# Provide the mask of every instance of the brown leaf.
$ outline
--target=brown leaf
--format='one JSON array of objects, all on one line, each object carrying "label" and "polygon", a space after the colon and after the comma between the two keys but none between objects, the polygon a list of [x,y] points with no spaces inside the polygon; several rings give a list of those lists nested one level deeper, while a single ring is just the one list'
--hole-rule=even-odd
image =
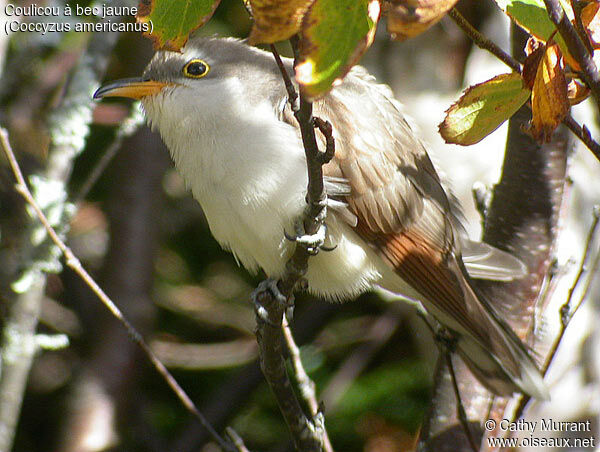
[{"label": "brown leaf", "polygon": [[249,44],[266,43],[272,43],[287,39],[299,31],[304,16],[309,7],[315,0],[247,0],[251,7],[254,21],[252,29],[249,38]]},{"label": "brown leaf", "polygon": [[571,80],[568,84],[568,96],[569,102],[571,106],[575,105],[585,100],[589,96],[590,90],[588,87],[579,82],[575,80]]},{"label": "brown leaf", "polygon": [[402,41],[415,36],[423,32],[439,21],[457,2],[457,0],[388,0],[383,3],[383,11],[387,16],[387,26],[392,38],[397,40]]},{"label": "brown leaf", "polygon": [[592,45],[594,49],[600,49],[600,3],[596,2],[591,2],[586,6],[584,7],[581,13],[581,20],[586,30]]},{"label": "brown leaf", "polygon": [[525,55],[528,56],[530,55],[541,46],[543,45],[545,41],[540,40],[534,36],[530,36],[528,39],[524,49]]},{"label": "brown leaf", "polygon": [[557,44],[553,44],[546,47],[543,57],[538,66],[532,92],[532,127],[531,132],[535,139],[542,141],[549,141],[553,132],[558,125],[565,117],[570,107],[567,94],[567,83],[561,63],[562,56],[559,48]]},{"label": "brown leaf", "polygon": [[538,70],[539,65],[545,53],[546,45],[540,41],[532,37],[528,41],[525,50],[527,56],[524,62],[522,72],[522,77],[525,84],[531,91],[533,89],[534,83]]}]

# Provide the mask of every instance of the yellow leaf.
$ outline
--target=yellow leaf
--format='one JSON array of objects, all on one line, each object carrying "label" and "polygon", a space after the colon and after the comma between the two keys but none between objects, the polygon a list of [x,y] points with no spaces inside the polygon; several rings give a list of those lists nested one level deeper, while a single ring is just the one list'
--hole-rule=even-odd
[{"label": "yellow leaf", "polygon": [[388,30],[394,39],[402,41],[415,36],[425,31],[439,21],[457,2],[457,0],[389,0],[384,2],[384,14],[387,15],[387,26]]},{"label": "yellow leaf", "polygon": [[570,107],[568,97],[566,80],[563,69],[561,66],[561,53],[557,43],[546,47],[544,55],[539,64],[534,83],[532,93],[532,135],[538,140],[545,141],[549,141],[554,130],[566,116]]},{"label": "yellow leaf", "polygon": [[439,126],[439,130],[442,137],[447,143],[459,144],[465,146],[477,143],[495,130],[510,117],[529,99],[531,92],[524,84],[520,74],[516,73],[508,73],[499,75],[485,82],[469,87],[463,94],[460,99],[447,110],[445,119]]},{"label": "yellow leaf", "polygon": [[247,0],[251,7],[254,21],[252,29],[249,38],[250,44],[263,43],[272,43],[289,38],[299,31],[304,15],[314,0]]}]

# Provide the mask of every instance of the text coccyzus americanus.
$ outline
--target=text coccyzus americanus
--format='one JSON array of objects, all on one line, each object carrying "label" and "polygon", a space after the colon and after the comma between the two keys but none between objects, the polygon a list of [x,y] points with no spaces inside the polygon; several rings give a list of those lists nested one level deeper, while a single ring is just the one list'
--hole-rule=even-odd
[{"label": "text coccyzus americanus", "polygon": [[[310,292],[335,300],[350,299],[376,286],[420,301],[431,315],[455,333],[457,350],[481,383],[494,392],[505,396],[519,391],[544,400],[549,396],[541,375],[521,341],[481,295],[476,293],[471,277],[505,281],[524,275],[523,264],[506,252],[466,239],[456,212],[424,147],[407,124],[389,88],[379,84],[362,67],[355,67],[332,91],[313,105],[315,115],[332,123],[336,147],[334,159],[323,167],[330,211],[326,220],[328,240],[336,245],[332,251],[320,253],[310,259],[306,276]],[[95,98],[118,96],[140,99],[149,123],[159,131],[177,167],[203,209],[214,238],[251,272],[262,268],[270,278],[280,278],[294,246],[284,237],[283,230],[291,231],[304,210],[307,181],[306,160],[299,129],[291,111],[279,69],[271,55],[234,39],[191,39],[181,52],[158,51],[140,79],[127,79],[105,85],[96,92]],[[292,71],[292,60],[283,60],[288,71]]]}]

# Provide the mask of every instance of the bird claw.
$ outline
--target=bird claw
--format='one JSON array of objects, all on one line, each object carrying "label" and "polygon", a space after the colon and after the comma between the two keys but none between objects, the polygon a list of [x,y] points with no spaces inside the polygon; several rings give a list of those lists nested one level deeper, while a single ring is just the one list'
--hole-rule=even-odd
[{"label": "bird claw", "polygon": [[281,321],[274,321],[269,317],[269,312],[264,306],[262,301],[267,293],[278,305],[283,306],[289,320],[293,316],[294,300],[293,296],[288,299],[279,289],[276,280],[272,278],[261,281],[251,296],[257,318],[261,321],[275,327],[281,327]]},{"label": "bird claw", "polygon": [[318,254],[319,250],[328,251],[333,251],[338,245],[330,246],[323,246],[327,237],[327,227],[325,223],[322,223],[315,234],[306,234],[302,222],[298,221],[295,228],[296,232],[296,236],[291,236],[284,229],[284,235],[287,240],[294,242],[304,247],[310,255],[314,255]]}]

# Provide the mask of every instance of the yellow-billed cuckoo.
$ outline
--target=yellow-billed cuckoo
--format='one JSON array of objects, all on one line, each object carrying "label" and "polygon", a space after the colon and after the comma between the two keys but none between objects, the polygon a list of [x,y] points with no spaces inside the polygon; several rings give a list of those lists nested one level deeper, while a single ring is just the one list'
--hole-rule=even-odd
[{"label": "yellow-billed cuckoo", "polygon": [[[470,241],[463,232],[454,203],[450,201],[424,147],[407,124],[389,88],[379,84],[362,67],[355,67],[329,94],[314,103],[314,114],[334,125],[335,158],[323,168],[330,212],[326,219],[328,240],[336,246],[311,258],[306,276],[309,291],[333,300],[348,300],[375,286],[421,301],[429,313],[456,334],[458,352],[483,384],[497,394],[525,393],[545,400],[549,396],[538,368],[519,339],[482,296],[475,293],[471,277],[505,281],[524,276],[524,267],[516,258],[487,244]],[[120,80],[103,86],[95,94],[96,98],[116,96],[140,99],[148,120],[160,133],[178,169],[205,212],[211,231],[217,241],[251,272],[262,268],[270,278],[279,278],[294,247],[282,232],[292,230],[305,209],[307,178],[305,154],[298,127],[290,109],[282,77],[272,55],[233,39],[199,39],[190,40],[181,52],[158,51],[139,79]],[[292,72],[292,60],[283,61],[288,71]]]}]

